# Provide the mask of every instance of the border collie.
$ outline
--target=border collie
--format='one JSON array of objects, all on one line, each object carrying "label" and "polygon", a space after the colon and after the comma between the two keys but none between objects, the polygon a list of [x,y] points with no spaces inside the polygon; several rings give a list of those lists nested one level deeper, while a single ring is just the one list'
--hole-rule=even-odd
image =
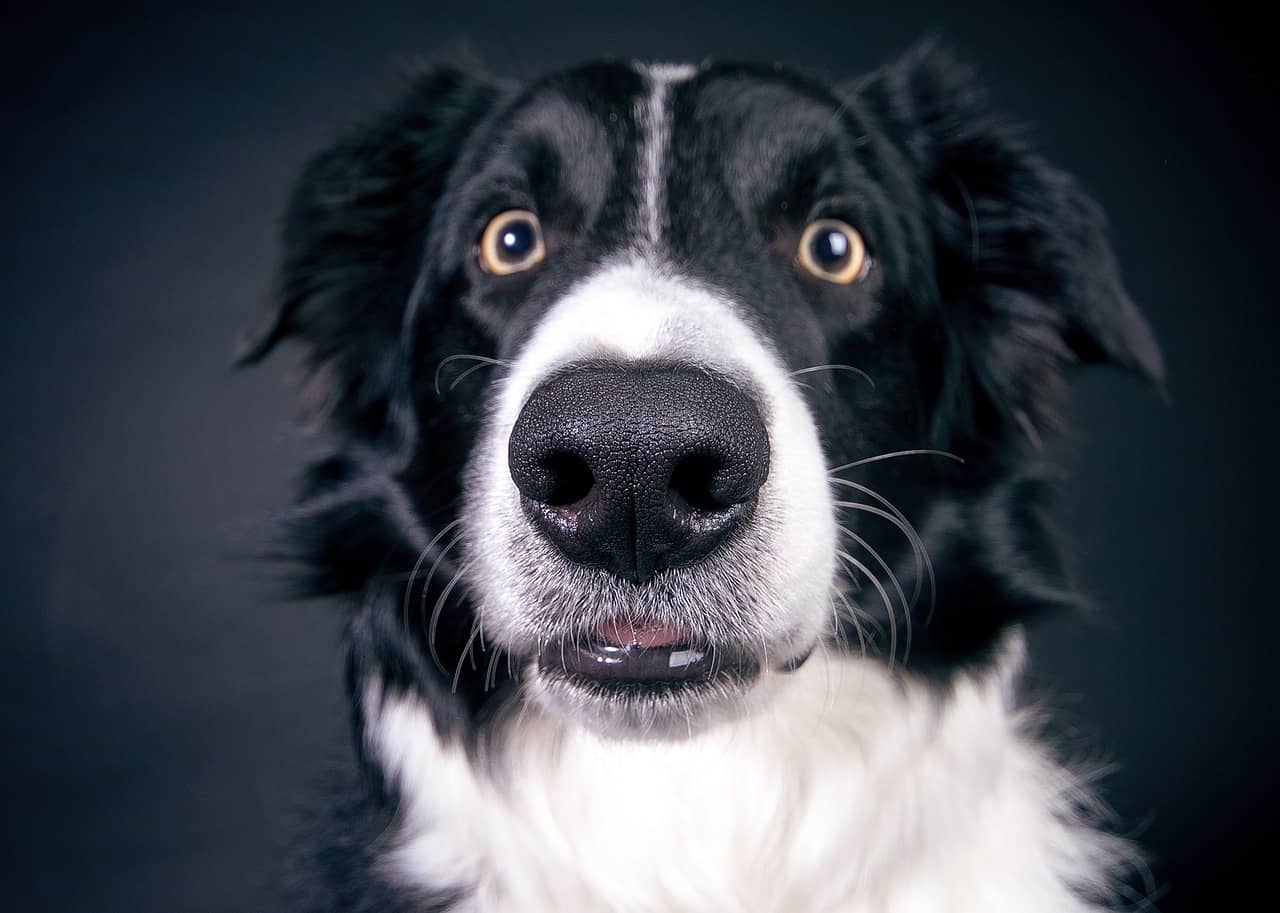
[{"label": "border collie", "polygon": [[1159,383],[1164,369],[1151,330],[1123,290],[1098,206],[991,109],[967,69],[929,44],[865,78],[834,85],[777,65],[596,63],[517,86],[446,66],[423,73],[396,107],[321,153],[303,172],[286,216],[278,294],[240,353],[253,362],[287,338],[301,343],[326,446],[306,474],[290,535],[303,554],[308,591],[346,596],[348,669],[357,761],[314,821],[295,877],[295,908],[310,911],[551,911],[853,913],[1083,911],[1112,905],[1134,853],[1100,828],[1087,779],[1053,759],[1015,695],[1025,621],[1078,602],[1061,570],[1043,508],[1051,475],[1037,456],[1071,366],[1110,362]]}]

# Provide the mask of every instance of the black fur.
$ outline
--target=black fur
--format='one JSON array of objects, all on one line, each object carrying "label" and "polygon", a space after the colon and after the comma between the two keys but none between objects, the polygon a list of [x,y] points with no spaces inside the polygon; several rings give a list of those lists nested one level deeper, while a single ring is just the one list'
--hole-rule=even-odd
[{"label": "black fur", "polygon": [[[1098,206],[1066,175],[1031,151],[1021,132],[994,114],[967,69],[930,45],[866,78],[835,86],[778,68],[711,63],[672,91],[675,144],[669,177],[671,255],[680,269],[753,303],[752,320],[793,369],[827,363],[857,365],[876,379],[874,390],[852,374],[812,374],[809,398],[831,466],[881,452],[930,446],[956,453],[965,462],[907,459],[870,464],[851,476],[889,496],[920,529],[937,571],[936,596],[918,600],[905,673],[944,682],[958,669],[987,661],[999,634],[1010,625],[1077,600],[1062,576],[1045,515],[1046,471],[1037,465],[1037,438],[1051,429],[1064,371],[1078,362],[1110,362],[1159,383],[1163,368],[1153,336],[1123,290]],[[410,574],[426,543],[457,516],[466,462],[486,407],[490,372],[444,359],[461,352],[511,359],[538,319],[572,280],[628,241],[622,212],[634,202],[635,100],[644,83],[628,64],[603,63],[576,69],[522,89],[448,67],[420,76],[398,106],[321,154],[304,171],[285,219],[283,264],[274,306],[241,349],[244,361],[257,361],[287,337],[301,342],[312,378],[310,403],[325,419],[331,451],[309,469],[291,526],[312,592],[342,596],[349,607],[349,676],[360,768],[315,828],[298,882],[298,910],[446,909],[449,899],[398,897],[373,871],[375,844],[394,816],[395,796],[363,752],[360,685],[374,669],[390,687],[424,694],[440,730],[472,744],[515,687],[504,663],[487,683],[484,643],[475,669],[464,662],[458,692],[427,654],[423,620],[458,568],[446,557],[431,580]],[[876,263],[867,283],[839,288],[798,277],[787,256],[807,220],[835,215],[859,226]],[[471,249],[487,217],[511,207],[537,208],[552,255],[537,274],[497,284],[475,267]],[[472,624],[464,580],[444,605],[438,642],[444,666],[453,669]],[[919,583],[902,537],[878,527],[864,532],[910,586]]]}]

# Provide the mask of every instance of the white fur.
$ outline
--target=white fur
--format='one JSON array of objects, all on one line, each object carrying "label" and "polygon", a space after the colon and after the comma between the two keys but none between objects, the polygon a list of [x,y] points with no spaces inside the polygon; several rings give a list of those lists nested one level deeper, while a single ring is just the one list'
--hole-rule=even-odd
[{"label": "white fur", "polygon": [[704,366],[753,387],[767,425],[771,447],[769,476],[758,494],[755,528],[758,551],[734,557],[759,568],[769,591],[750,594],[758,622],[773,626],[762,633],[782,655],[793,655],[815,642],[829,628],[836,535],[831,492],[816,427],[802,396],[779,359],[749,327],[726,296],[641,257],[612,264],[572,288],[541,321],[504,380],[480,452],[485,456],[476,508],[472,579],[480,597],[479,609],[486,634],[501,642],[527,632],[521,628],[531,596],[521,588],[529,580],[517,567],[559,568],[563,563],[547,542],[520,533],[529,527],[507,464],[507,441],[524,402],[540,382],[557,369],[584,359],[604,357],[620,361],[662,359]]},{"label": "white fur", "polygon": [[525,703],[502,740],[483,764],[437,737],[427,710],[416,697],[370,689],[366,696],[370,745],[401,791],[401,815],[384,860],[386,875],[404,886],[453,886],[466,894],[460,910],[490,913],[557,911],[628,913],[1067,913],[1099,909],[1076,894],[1101,890],[1118,844],[1078,821],[1087,794],[1077,779],[1050,761],[1023,731],[1023,722],[1011,705],[1010,684],[1021,649],[1012,649],[1000,668],[980,678],[961,676],[949,697],[893,677],[880,662],[817,653],[802,669],[776,684],[776,696],[736,722],[675,742],[608,742]]},{"label": "white fur", "polygon": [[662,239],[662,213],[666,206],[665,193],[666,172],[663,165],[667,157],[670,141],[670,119],[667,100],[671,85],[691,78],[696,72],[696,68],[689,65],[641,65],[637,67],[650,81],[650,93],[637,104],[636,119],[643,137],[641,144],[639,185],[642,189],[641,211],[643,218],[639,227],[649,252],[654,253],[660,250]]}]

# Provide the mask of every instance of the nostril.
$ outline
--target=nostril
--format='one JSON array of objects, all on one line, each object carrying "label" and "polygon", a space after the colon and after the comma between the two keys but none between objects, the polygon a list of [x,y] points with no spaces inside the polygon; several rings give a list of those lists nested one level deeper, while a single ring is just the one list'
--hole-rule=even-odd
[{"label": "nostril", "polygon": [[732,506],[716,497],[715,486],[716,477],[722,468],[722,462],[717,458],[707,454],[690,454],[680,460],[673,471],[669,483],[670,492],[694,510],[705,511],[717,511]]},{"label": "nostril", "polygon": [[577,454],[560,450],[549,455],[541,462],[551,481],[550,492],[543,502],[553,506],[565,506],[574,504],[586,497],[595,485],[595,478],[587,462]]},{"label": "nostril", "polygon": [[691,565],[706,557],[752,519],[770,464],[769,437],[757,404],[740,387],[708,371],[666,364],[586,364],[551,375],[533,390],[513,424],[508,441],[507,467],[520,495],[521,508],[536,530],[568,560],[589,567],[603,567],[625,581],[644,583],[663,570]]}]

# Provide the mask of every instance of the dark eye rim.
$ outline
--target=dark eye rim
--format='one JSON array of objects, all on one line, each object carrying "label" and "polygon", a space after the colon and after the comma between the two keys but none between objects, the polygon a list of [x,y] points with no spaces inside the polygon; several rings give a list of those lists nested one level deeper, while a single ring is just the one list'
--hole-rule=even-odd
[{"label": "dark eye rim", "polygon": [[[841,219],[826,217],[811,220],[805,227],[797,246],[796,257],[799,264],[806,272],[826,282],[842,285],[852,285],[862,280],[868,273],[872,260],[863,236],[854,226]],[[850,251],[847,264],[833,271],[814,259],[811,249],[818,232],[836,230],[850,240]]]},{"label": "dark eye rim", "polygon": [[[514,208],[503,211],[492,217],[486,225],[476,246],[476,259],[482,269],[491,275],[504,276],[526,271],[536,266],[545,259],[546,251],[541,224],[536,213],[528,209]],[[503,230],[518,220],[525,220],[533,229],[533,242],[529,250],[517,260],[509,259],[499,245]]]}]

